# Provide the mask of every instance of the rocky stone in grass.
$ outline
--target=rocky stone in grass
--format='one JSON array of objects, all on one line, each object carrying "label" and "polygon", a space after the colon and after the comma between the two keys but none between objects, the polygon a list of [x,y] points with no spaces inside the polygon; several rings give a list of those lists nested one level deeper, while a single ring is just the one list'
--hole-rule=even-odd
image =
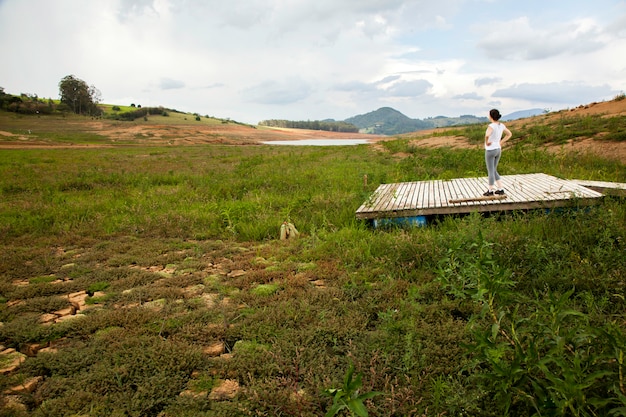
[{"label": "rocky stone in grass", "polygon": [[219,385],[212,389],[211,393],[209,395],[209,399],[215,401],[220,401],[231,400],[235,398],[240,390],[238,382],[234,380],[223,380]]},{"label": "rocky stone in grass", "polygon": [[189,286],[184,288],[183,291],[186,295],[188,295],[192,297],[199,296],[203,293],[205,286],[202,284],[196,284],[198,285]]},{"label": "rocky stone in grass", "polygon": [[41,353],[58,353],[58,348],[54,346],[49,346],[44,348],[43,348],[38,352]]},{"label": "rocky stone in grass", "polygon": [[218,294],[210,293],[203,293],[197,298],[195,299],[202,303],[208,308],[214,307],[218,298]]},{"label": "rocky stone in grass", "polygon": [[75,308],[75,312],[86,308],[86,300],[89,296],[86,291],[78,291],[80,292],[71,293],[68,295],[68,299],[70,303]]},{"label": "rocky stone in grass", "polygon": [[165,305],[166,301],[163,297],[162,299],[152,300],[154,301],[149,301],[143,304],[142,303],[142,307],[153,311],[161,311]]},{"label": "rocky stone in grass", "polygon": [[39,350],[38,353],[56,353],[58,352],[60,347],[64,346],[66,342],[67,338],[62,338],[49,342],[47,347],[45,347]]},{"label": "rocky stone in grass", "polygon": [[29,357],[34,357],[39,351],[45,347],[46,347],[46,345],[39,343],[29,343],[31,344],[26,344],[20,349],[21,353],[22,353]]},{"label": "rocky stone in grass", "polygon": [[221,355],[225,352],[225,344],[222,342],[216,342],[212,344],[208,346],[207,346],[203,349],[203,353],[210,357],[217,357]]},{"label": "rocky stone in grass", "polygon": [[53,313],[54,314],[59,317],[62,317],[70,315],[74,315],[76,313],[76,309],[74,306],[70,306],[63,309],[58,310]]},{"label": "rocky stone in grass", "polygon": [[59,317],[55,314],[49,313],[45,313],[40,316],[40,323],[44,325],[49,325],[55,322],[55,320]]},{"label": "rocky stone in grass", "polygon": [[3,350],[0,354],[0,374],[8,374],[14,371],[25,361],[26,355],[19,352],[12,348],[8,348]]},{"label": "rocky stone in grass", "polygon": [[21,394],[30,393],[34,392],[37,387],[43,380],[43,376],[37,376],[29,379],[18,385],[9,388],[4,391],[4,394]]},{"label": "rocky stone in grass", "polygon": [[75,320],[81,319],[87,317],[83,314],[76,314],[74,315],[67,315],[59,317],[55,320],[55,323],[58,323],[66,321]]},{"label": "rocky stone in grass", "polygon": [[183,391],[179,394],[179,396],[184,397],[195,399],[199,399],[206,398],[209,392],[205,391],[196,392],[188,389]]},{"label": "rocky stone in grass", "polygon": [[326,284],[324,280],[323,279],[319,279],[317,280],[311,281],[312,284],[316,286],[316,287],[321,289],[326,288]]},{"label": "rocky stone in grass", "polygon": [[11,307],[23,304],[26,302],[23,300],[11,300],[6,303],[7,308],[8,307]]},{"label": "rocky stone in grass", "polygon": [[229,278],[235,278],[240,277],[245,275],[247,273],[243,270],[239,269],[240,270],[234,270],[228,273],[227,276]]}]

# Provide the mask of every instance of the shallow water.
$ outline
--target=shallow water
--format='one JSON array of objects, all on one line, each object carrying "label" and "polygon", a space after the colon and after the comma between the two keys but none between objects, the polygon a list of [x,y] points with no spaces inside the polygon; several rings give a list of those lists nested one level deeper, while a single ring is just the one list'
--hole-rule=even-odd
[{"label": "shallow water", "polygon": [[263,141],[262,144],[273,145],[305,146],[348,146],[364,144],[368,144],[370,140],[366,139],[305,139],[301,140],[292,140],[270,141]]}]

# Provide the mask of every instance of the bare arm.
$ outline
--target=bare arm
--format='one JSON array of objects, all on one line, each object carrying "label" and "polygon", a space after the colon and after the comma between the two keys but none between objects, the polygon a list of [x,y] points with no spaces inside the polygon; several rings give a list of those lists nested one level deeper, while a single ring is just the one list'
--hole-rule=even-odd
[{"label": "bare arm", "polygon": [[503,143],[507,141],[512,137],[512,133],[509,129],[505,127],[504,131],[505,135],[500,142]]},{"label": "bare arm", "polygon": [[487,146],[491,145],[491,141],[490,143],[489,138],[490,137],[493,130],[491,126],[489,126],[485,134],[485,145]]}]

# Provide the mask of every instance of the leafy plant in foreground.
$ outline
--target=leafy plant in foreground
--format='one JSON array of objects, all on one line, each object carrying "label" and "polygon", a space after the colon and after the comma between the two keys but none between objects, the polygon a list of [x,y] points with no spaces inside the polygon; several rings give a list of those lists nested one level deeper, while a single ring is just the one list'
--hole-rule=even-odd
[{"label": "leafy plant in foreground", "polygon": [[333,404],[325,416],[330,417],[337,415],[342,409],[348,409],[352,416],[367,417],[368,415],[367,409],[364,404],[365,400],[369,399],[381,394],[381,392],[371,391],[363,394],[359,394],[359,390],[362,385],[362,375],[358,373],[353,380],[354,370],[354,365],[351,364],[345,376],[342,388],[336,389],[332,388],[325,391],[326,394],[333,397]]},{"label": "leafy plant in foreground", "polygon": [[487,390],[492,390],[495,403],[501,405],[503,415],[568,416],[626,415],[624,381],[624,333],[620,327],[610,323],[600,328],[591,324],[587,315],[574,308],[572,298],[575,289],[560,294],[550,291],[535,295],[535,300],[529,300],[512,290],[514,283],[506,269],[498,266],[493,259],[493,244],[480,237],[478,243],[473,243],[463,250],[460,246],[450,249],[440,266],[438,280],[450,294],[462,299],[472,299],[482,305],[482,311],[470,319],[474,341],[467,349],[473,358],[472,370]]}]

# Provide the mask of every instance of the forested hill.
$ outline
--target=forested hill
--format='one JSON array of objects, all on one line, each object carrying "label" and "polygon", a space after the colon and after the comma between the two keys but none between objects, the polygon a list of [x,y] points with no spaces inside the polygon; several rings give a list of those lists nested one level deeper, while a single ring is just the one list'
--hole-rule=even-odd
[{"label": "forested hill", "polygon": [[259,122],[259,126],[266,126],[284,128],[309,129],[314,130],[319,130],[337,132],[342,132],[355,133],[359,131],[359,128],[352,124],[340,121],[328,120],[318,121],[320,120],[310,121],[294,121],[273,119],[271,120],[266,120]]},{"label": "forested hill", "polygon": [[422,119],[413,119],[390,107],[383,107],[378,110],[346,119],[345,122],[356,126],[363,132],[375,134],[393,135],[398,134],[441,127],[479,123],[483,123],[489,120],[485,117],[478,117],[471,115],[464,115],[457,117],[450,117],[440,116],[432,118]]}]

